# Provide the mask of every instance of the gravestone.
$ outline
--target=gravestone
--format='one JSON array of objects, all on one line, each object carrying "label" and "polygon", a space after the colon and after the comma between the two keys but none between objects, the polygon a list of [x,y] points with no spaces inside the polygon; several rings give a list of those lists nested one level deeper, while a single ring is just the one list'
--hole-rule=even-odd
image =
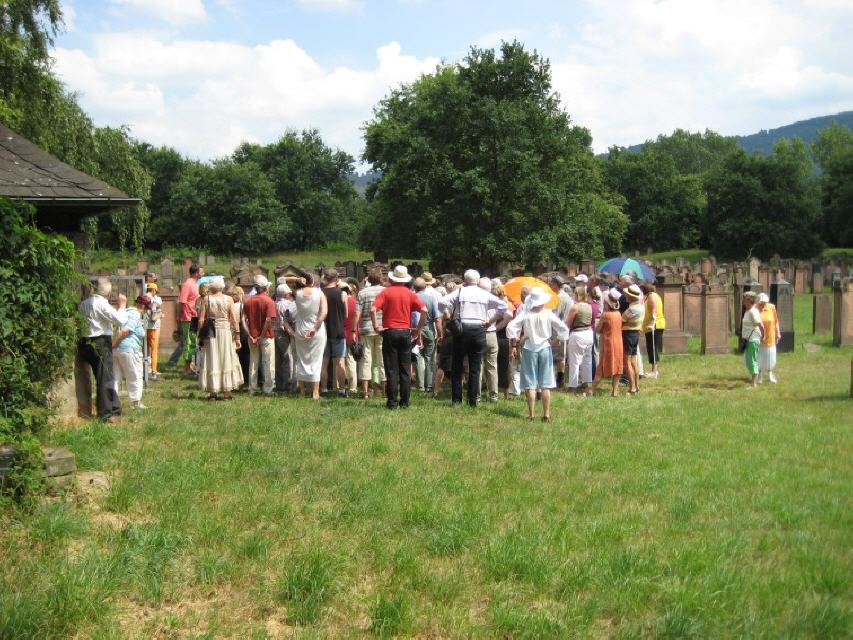
[{"label": "gravestone", "polygon": [[822,272],[818,271],[813,271],[812,276],[811,289],[813,294],[822,294],[824,287],[824,276]]},{"label": "gravestone", "polygon": [[771,286],[770,297],[771,302],[776,306],[780,326],[781,338],[777,346],[777,352],[794,352],[794,315],[793,304],[794,292],[793,285],[783,280],[775,283]]},{"label": "gravestone", "polygon": [[205,254],[201,254],[198,256],[197,263],[198,265],[204,267],[207,263],[207,259]]},{"label": "gravestone", "polygon": [[759,269],[759,274],[758,281],[759,283],[765,291],[769,290],[771,283],[771,273],[770,268],[762,265]]},{"label": "gravestone", "polygon": [[797,295],[804,295],[807,291],[809,273],[808,272],[808,265],[801,263],[796,265],[795,269],[794,288],[794,293]]},{"label": "gravestone", "polygon": [[664,273],[658,280],[657,290],[663,302],[664,315],[666,323],[663,339],[663,351],[667,354],[686,354],[688,350],[687,336],[684,332],[683,313],[683,286],[678,276],[671,273]]},{"label": "gravestone", "polygon": [[209,255],[206,256],[205,266],[212,266],[216,263],[216,259],[215,256]]},{"label": "gravestone", "polygon": [[833,291],[834,299],[833,345],[837,347],[840,346],[853,344],[853,278],[846,278],[838,282]]},{"label": "gravestone", "polygon": [[703,308],[704,299],[703,294],[705,287],[703,284],[693,283],[683,288],[683,330],[687,335],[699,336],[701,333]]},{"label": "gravestone", "polygon": [[686,260],[684,257],[678,256],[676,259],[676,267],[680,269],[680,268],[689,266],[688,265]]},{"label": "gravestone", "polygon": [[142,275],[146,273],[149,269],[150,265],[148,261],[143,259],[139,259],[136,264],[136,275]]},{"label": "gravestone", "polygon": [[769,262],[769,263],[772,268],[779,268],[781,265],[781,259],[780,255],[777,253],[772,255]]},{"label": "gravestone", "polygon": [[842,272],[840,267],[834,266],[831,272],[830,285],[834,291],[840,284],[842,280]]},{"label": "gravestone", "polygon": [[751,257],[748,261],[747,266],[748,272],[748,276],[750,280],[758,282],[759,280],[759,273],[761,262],[757,257]]},{"label": "gravestone", "polygon": [[829,296],[822,293],[814,294],[813,303],[813,334],[826,332],[832,330],[832,302]]},{"label": "gravestone", "polygon": [[701,354],[724,354],[729,353],[729,320],[730,312],[729,308],[731,297],[727,287],[723,285],[716,285],[706,288],[703,294],[701,336]]},{"label": "gravestone", "polygon": [[595,262],[592,260],[582,260],[581,263],[581,272],[589,276],[593,275],[595,271]]},{"label": "gravestone", "polygon": [[700,262],[700,266],[699,270],[702,275],[706,276],[710,274],[713,270],[713,266],[712,261],[708,258],[702,258]]}]

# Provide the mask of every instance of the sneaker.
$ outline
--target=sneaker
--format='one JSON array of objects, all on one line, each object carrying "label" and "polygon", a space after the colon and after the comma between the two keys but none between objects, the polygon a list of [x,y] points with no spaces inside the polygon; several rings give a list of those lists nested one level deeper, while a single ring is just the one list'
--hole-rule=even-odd
[{"label": "sneaker", "polygon": [[347,398],[348,395],[347,390],[343,389],[338,389],[337,392],[337,397],[342,398]]},{"label": "sneaker", "polygon": [[777,384],[777,379],[774,373],[772,372],[770,372],[769,377],[769,381],[773,384]]},{"label": "sneaker", "polygon": [[140,402],[136,402],[138,403],[134,403],[134,408],[137,410],[144,410],[149,408]]}]

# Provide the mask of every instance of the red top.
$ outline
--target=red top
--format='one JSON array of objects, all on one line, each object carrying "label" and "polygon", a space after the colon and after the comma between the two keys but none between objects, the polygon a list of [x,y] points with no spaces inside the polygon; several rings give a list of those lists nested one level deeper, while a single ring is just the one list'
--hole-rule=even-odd
[{"label": "red top", "polygon": [[[352,330],[353,332],[353,324],[356,311],[356,297],[350,294],[347,299],[348,314],[344,322],[344,331],[347,344],[353,343]],[[355,329],[355,341],[359,341],[359,335],[358,326]]]},{"label": "red top", "polygon": [[427,308],[421,299],[412,291],[404,286],[394,285],[384,288],[376,298],[373,304],[373,308],[382,311],[382,324],[385,329],[411,329],[411,313],[415,311],[425,312]]},{"label": "red top", "polygon": [[[275,304],[271,298],[266,293],[259,293],[246,300],[243,306],[243,311],[249,330],[250,337],[256,337],[273,338],[273,328],[277,314]],[[264,324],[268,317],[270,320],[266,332],[262,337],[260,334]]]},{"label": "red top", "polygon": [[190,321],[192,318],[197,317],[196,302],[199,296],[199,287],[196,278],[189,278],[181,284],[179,303],[180,301],[179,321]]}]

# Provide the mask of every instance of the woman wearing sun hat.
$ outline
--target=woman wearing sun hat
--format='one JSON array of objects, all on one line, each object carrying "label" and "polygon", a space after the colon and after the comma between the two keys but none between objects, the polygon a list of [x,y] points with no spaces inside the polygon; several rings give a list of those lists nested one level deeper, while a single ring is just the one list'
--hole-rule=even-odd
[{"label": "woman wearing sun hat", "polygon": [[777,384],[777,379],[775,375],[777,345],[781,337],[781,333],[776,306],[770,303],[769,298],[766,293],[760,293],[757,299],[757,306],[763,327],[763,335],[759,349],[759,383],[763,382],[763,376],[766,371],[772,384]]},{"label": "woman wearing sun hat", "polygon": [[758,356],[760,344],[764,337],[764,329],[759,311],[756,306],[757,293],[748,291],[743,294],[744,315],[742,321],[742,337],[746,344],[744,351],[744,362],[751,378],[748,388],[757,387],[760,369]]},{"label": "woman wearing sun hat", "polygon": [[[161,325],[162,307],[162,300],[158,294],[158,285],[152,281],[147,283],[146,288],[146,294],[151,301],[150,305],[144,316],[148,356],[150,362],[149,373],[149,379],[154,380],[159,379],[159,373],[158,369],[159,361],[159,341]],[[155,279],[156,274],[151,274]]]},{"label": "woman wearing sun hat", "polygon": [[564,342],[569,336],[569,330],[565,323],[545,306],[552,296],[543,289],[536,287],[525,299],[524,312],[517,315],[506,327],[506,333],[511,342],[513,359],[519,356],[518,342],[523,332],[524,342],[520,351],[521,359],[521,387],[527,392],[528,420],[534,420],[536,396],[537,390],[541,390],[544,422],[551,422],[551,389],[556,388],[551,340],[555,338]]},{"label": "woman wearing sun hat", "polygon": [[642,292],[636,284],[632,284],[623,290],[628,306],[622,314],[622,328],[623,348],[625,360],[625,368],[628,376],[629,394],[633,395],[639,392],[638,382],[639,378],[639,371],[637,362],[639,339],[645,315],[645,306],[641,300]]},{"label": "woman wearing sun hat", "polygon": [[591,396],[597,388],[603,378],[609,378],[612,382],[611,396],[618,396],[619,379],[624,370],[624,363],[622,329],[622,317],[618,310],[620,305],[621,293],[615,288],[609,290],[604,299],[605,308],[596,330],[599,334],[601,351],[595,378],[589,393]]}]

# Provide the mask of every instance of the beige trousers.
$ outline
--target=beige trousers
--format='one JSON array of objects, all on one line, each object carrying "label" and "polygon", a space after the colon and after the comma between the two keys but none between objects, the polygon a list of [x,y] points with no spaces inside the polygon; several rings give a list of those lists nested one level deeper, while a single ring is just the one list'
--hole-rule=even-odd
[{"label": "beige trousers", "polygon": [[267,394],[272,394],[275,386],[275,343],[273,338],[262,338],[259,344],[253,345],[249,344],[250,354],[249,385],[249,391],[252,392],[258,390],[258,373],[259,367],[263,367],[264,383],[263,391]]}]

